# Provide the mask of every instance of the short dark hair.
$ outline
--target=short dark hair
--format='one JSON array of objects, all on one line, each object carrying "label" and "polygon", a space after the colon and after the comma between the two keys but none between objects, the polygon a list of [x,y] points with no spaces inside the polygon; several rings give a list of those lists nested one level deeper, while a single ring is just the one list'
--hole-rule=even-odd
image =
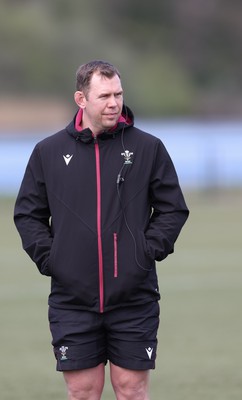
[{"label": "short dark hair", "polygon": [[105,61],[99,60],[94,60],[80,66],[77,71],[76,74],[76,90],[78,90],[82,91],[87,95],[89,90],[90,84],[91,79],[94,73],[99,73],[99,74],[108,78],[113,78],[116,74],[120,79],[120,74],[116,67],[110,63]]}]

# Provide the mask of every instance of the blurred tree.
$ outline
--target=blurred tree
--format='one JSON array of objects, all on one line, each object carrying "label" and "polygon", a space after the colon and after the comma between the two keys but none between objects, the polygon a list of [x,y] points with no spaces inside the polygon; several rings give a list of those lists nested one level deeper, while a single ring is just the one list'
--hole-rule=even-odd
[{"label": "blurred tree", "polygon": [[27,95],[33,93],[69,98],[74,88],[74,74],[79,64],[95,58],[107,59],[118,66],[123,76],[127,101],[133,107],[134,103],[137,114],[156,115],[187,115],[191,114],[206,115],[215,113],[237,115],[242,112],[242,59],[240,50],[242,35],[241,15],[242,5],[241,0],[185,0],[181,2],[174,0],[150,0],[148,4],[135,0],[130,1],[124,0],[84,0],[80,2],[75,0],[1,0],[0,5],[0,44],[1,48],[0,67],[0,78],[1,94]]}]

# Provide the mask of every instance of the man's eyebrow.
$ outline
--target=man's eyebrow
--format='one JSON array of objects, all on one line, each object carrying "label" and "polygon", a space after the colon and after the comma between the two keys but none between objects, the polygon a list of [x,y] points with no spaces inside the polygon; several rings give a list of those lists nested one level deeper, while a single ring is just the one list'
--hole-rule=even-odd
[{"label": "man's eyebrow", "polygon": [[100,97],[107,96],[111,94],[107,92],[102,92],[97,96]]},{"label": "man's eyebrow", "polygon": [[[98,97],[107,96],[112,95],[112,92],[101,92]],[[114,95],[121,94],[123,94],[123,90],[119,90],[119,91],[114,92]]]}]

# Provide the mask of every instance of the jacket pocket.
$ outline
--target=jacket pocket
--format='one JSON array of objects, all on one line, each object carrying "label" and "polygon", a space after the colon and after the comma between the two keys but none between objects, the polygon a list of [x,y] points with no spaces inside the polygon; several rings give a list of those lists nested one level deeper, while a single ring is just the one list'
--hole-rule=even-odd
[{"label": "jacket pocket", "polygon": [[113,234],[113,244],[114,258],[113,263],[114,261],[114,278],[117,278],[118,276],[118,239],[117,234],[115,231]]},{"label": "jacket pocket", "polygon": [[145,236],[145,233],[142,231],[139,232],[139,234],[140,246],[140,248],[138,244],[138,251],[140,251],[141,252],[137,254],[137,257],[140,257],[141,262],[143,263],[142,266],[144,270],[149,271],[152,269],[153,269],[155,260],[151,257],[149,250],[149,246]]}]

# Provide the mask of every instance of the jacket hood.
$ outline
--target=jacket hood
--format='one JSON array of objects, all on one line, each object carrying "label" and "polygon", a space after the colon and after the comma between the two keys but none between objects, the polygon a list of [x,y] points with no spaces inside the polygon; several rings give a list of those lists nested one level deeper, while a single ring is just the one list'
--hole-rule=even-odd
[{"label": "jacket hood", "polygon": [[[120,133],[125,129],[134,125],[134,117],[133,113],[130,108],[125,105],[123,105],[122,113],[117,123],[114,127],[107,131],[105,131],[99,134],[98,137],[103,140],[113,138]],[[93,142],[94,138],[93,137],[92,131],[88,128],[81,130],[80,125],[81,120],[82,116],[82,111],[80,108],[76,113],[73,119],[70,123],[66,128],[67,132],[76,139],[88,144],[89,143]]]}]

